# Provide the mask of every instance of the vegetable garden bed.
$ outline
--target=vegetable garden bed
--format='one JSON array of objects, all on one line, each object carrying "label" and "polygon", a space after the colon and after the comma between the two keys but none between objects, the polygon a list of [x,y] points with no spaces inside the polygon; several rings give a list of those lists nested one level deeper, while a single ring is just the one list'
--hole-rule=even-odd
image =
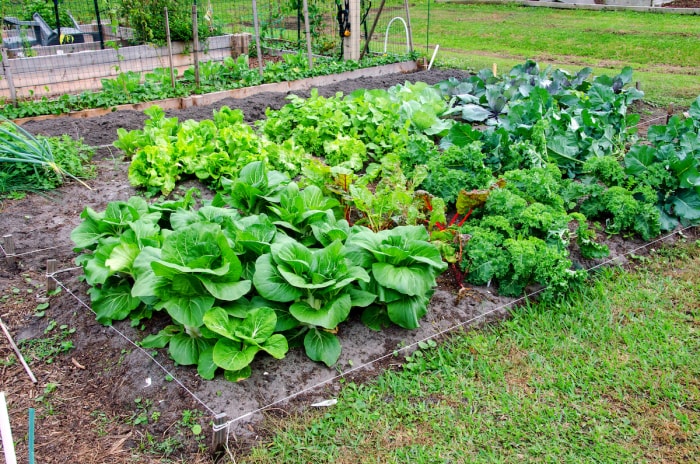
[{"label": "vegetable garden bed", "polygon": [[[75,461],[87,461],[88,456],[103,462],[124,462],[138,448],[176,436],[187,443],[186,449],[174,450],[195,462],[200,434],[194,434],[182,414],[183,409],[210,412],[174,383],[145,356],[114,333],[96,323],[86,307],[67,294],[68,288],[87,303],[87,285],[79,280],[80,271],[75,268],[70,232],[80,223],[79,213],[86,206],[103,212],[110,201],[123,201],[137,193],[127,182],[128,166],[115,148],[101,147],[95,159],[100,174],[91,191],[73,183],[63,187],[54,198],[33,195],[21,200],[7,200],[3,203],[1,235],[13,234],[17,252],[37,252],[18,257],[19,267],[2,269],[4,305],[3,318],[13,329],[19,340],[57,335],[56,345],[71,339],[75,349],[54,355],[52,364],[35,361],[41,384],[32,387],[17,364],[4,366],[3,385],[16,399],[10,410],[18,424],[16,436],[24,435],[22,412],[30,404],[41,404],[42,420],[38,434],[43,462],[66,461],[65,449],[73,449]],[[256,359],[251,377],[243,383],[230,383],[221,378],[204,383],[191,368],[175,367],[162,353],[155,358],[169,368],[212,412],[225,412],[234,419],[345,372],[354,371],[350,377],[371,375],[371,370],[353,370],[380,357],[374,368],[385,368],[402,359],[391,356],[394,351],[454,326],[490,319],[479,315],[504,316],[512,299],[494,295],[494,287],[478,287],[459,293],[448,272],[441,279],[421,328],[413,332],[394,327],[380,332],[370,331],[354,316],[339,330],[343,351],[335,369],[307,361],[302,349],[292,350],[282,362],[269,358]],[[24,128],[49,135],[70,133],[92,145],[105,145],[117,139],[117,128],[139,129],[144,126],[145,114],[125,111],[88,119],[66,119],[26,122]],[[467,74],[448,71],[434,71],[411,74],[373,77],[343,82],[319,91],[319,95],[331,97],[335,92],[389,87],[407,80],[436,83],[455,76],[466,78]],[[279,108],[287,102],[285,94],[260,94],[241,100],[225,99],[215,105],[242,109],[248,123],[260,119],[266,107]],[[62,273],[56,276],[65,287],[39,318],[37,295],[43,297],[45,258],[55,258]],[[461,114],[482,122],[500,115],[504,107],[496,94],[488,96],[487,111],[465,106]],[[641,240],[624,240],[615,234],[605,241],[615,257],[642,244]],[[212,117],[212,108],[200,107],[168,111],[166,115],[199,120]],[[329,399],[340,386],[336,383],[301,396],[302,404],[321,399]],[[233,430],[238,437],[255,438],[254,416],[236,423]],[[115,323],[116,328],[133,339],[143,338],[127,323]],[[67,440],[51,441],[51,432],[58,430],[78,430],[78,434],[63,434]],[[567,139],[561,139],[555,147],[561,156],[569,156]],[[156,318],[150,332],[169,324],[167,318]],[[648,120],[666,115],[664,111],[649,115]],[[475,134],[465,131],[455,135],[475,138]],[[431,120],[422,127],[427,130],[436,122]],[[193,185],[190,180],[179,191]],[[523,144],[522,152],[531,154]],[[56,386],[45,390],[49,383]]]}]

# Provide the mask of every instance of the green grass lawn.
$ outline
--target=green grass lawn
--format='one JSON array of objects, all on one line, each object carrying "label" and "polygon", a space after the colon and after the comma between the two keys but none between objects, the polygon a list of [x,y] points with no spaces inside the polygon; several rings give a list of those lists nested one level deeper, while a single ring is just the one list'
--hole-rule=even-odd
[{"label": "green grass lawn", "polygon": [[274,436],[250,452],[236,458],[236,462],[273,463],[333,462],[338,463],[399,462],[403,463],[484,462],[691,462],[700,456],[700,272],[700,241],[693,241],[653,253],[633,273],[617,268],[603,269],[589,287],[554,305],[534,304],[515,310],[511,319],[488,328],[454,335],[446,341],[412,356],[410,364],[384,374],[369,384],[346,384],[335,406],[323,410],[313,409],[283,420],[270,416],[266,425]]},{"label": "green grass lawn", "polygon": [[610,11],[569,10],[527,7],[510,4],[504,5],[431,3],[429,24],[427,2],[416,2],[411,8],[415,47],[429,58],[435,46],[440,45],[438,64],[476,69],[490,68],[494,62],[503,72],[527,59],[573,71],[589,65],[598,74],[615,75],[625,66],[631,66],[635,71],[635,79],[640,81],[648,101],[659,104],[675,103],[686,106],[700,94],[700,22],[696,16]]}]

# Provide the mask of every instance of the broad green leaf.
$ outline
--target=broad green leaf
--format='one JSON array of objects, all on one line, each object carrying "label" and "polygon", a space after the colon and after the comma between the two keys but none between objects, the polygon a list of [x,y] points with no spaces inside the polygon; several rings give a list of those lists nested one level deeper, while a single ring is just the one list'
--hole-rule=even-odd
[{"label": "broad green leaf", "polygon": [[311,271],[316,274],[328,276],[328,278],[341,277],[336,274],[343,272],[346,268],[344,260],[343,249],[343,244],[339,241],[335,241],[321,249],[314,250],[311,262]]},{"label": "broad green leaf", "polygon": [[196,223],[174,231],[165,237],[162,248],[162,254],[163,264],[176,265],[175,269],[183,270],[185,268],[203,270],[219,267],[216,263],[221,258],[222,252],[218,238],[222,233],[219,225],[208,223]]},{"label": "broad green leaf", "polygon": [[159,309],[165,308],[174,321],[186,326],[197,327],[203,325],[203,315],[213,306],[215,299],[208,296],[198,296],[194,297],[179,297],[170,299],[162,302],[155,307]]},{"label": "broad green leaf", "polygon": [[94,287],[90,288],[87,292],[91,295],[92,308],[96,315],[98,322],[105,325],[111,325],[112,321],[125,319],[134,310],[141,304],[140,300],[131,296],[131,287],[128,282],[123,282],[117,285],[111,285],[105,284],[102,288]]},{"label": "broad green leaf", "polygon": [[431,274],[424,265],[402,266],[395,266],[388,263],[377,262],[372,265],[372,275],[380,285],[390,288],[409,296],[422,295],[429,291],[434,284],[434,279]]},{"label": "broad green leaf", "polygon": [[256,346],[244,346],[241,342],[237,342],[227,339],[220,339],[215,344],[213,352],[213,360],[216,365],[228,371],[239,371],[247,367],[253,360],[260,348]]},{"label": "broad green leaf", "polygon": [[[178,327],[178,332],[172,333],[172,331],[167,330],[167,328],[160,331],[156,334],[149,335],[139,342],[139,346],[146,348],[164,348],[169,342],[174,335],[179,332],[180,328]],[[176,326],[167,326],[171,328]]]},{"label": "broad green leaf", "polygon": [[259,345],[265,342],[274,332],[276,325],[276,315],[273,309],[267,308],[257,308],[250,311],[244,320],[236,327],[235,336],[243,340],[254,343]]},{"label": "broad green leaf", "polygon": [[238,178],[242,181],[251,186],[259,189],[267,185],[267,178],[266,169],[264,163],[260,161],[256,161],[249,163],[240,170]]},{"label": "broad green leaf", "polygon": [[241,323],[239,319],[230,317],[228,312],[224,308],[218,307],[213,307],[204,313],[203,318],[203,322],[206,327],[213,332],[219,335],[236,341],[240,341],[238,337],[235,334],[237,328]]},{"label": "broad green leaf", "polygon": [[351,286],[348,290],[348,294],[351,299],[351,305],[354,307],[366,307],[373,303],[377,299],[377,295],[374,293],[356,288]]},{"label": "broad green leaf", "polygon": [[422,241],[411,241],[406,244],[405,248],[413,260],[426,264],[434,268],[438,272],[442,272],[447,269],[447,264],[442,259],[440,252],[436,246],[431,243]]},{"label": "broad green leaf", "polygon": [[97,215],[95,212],[88,207],[86,207],[81,215],[84,220],[75,228],[71,231],[70,238],[75,244],[77,249],[93,248],[99,239],[107,235],[106,231],[102,228],[100,226],[98,221],[90,217],[89,210],[92,214]]},{"label": "broad green leaf", "polygon": [[349,234],[349,227],[346,220],[341,220],[336,224],[332,224],[325,221],[311,224],[312,231],[314,236],[322,246],[327,246],[337,240],[343,242],[346,240]]},{"label": "broad green leaf", "polygon": [[328,280],[320,282],[316,284],[312,283],[308,280],[303,277],[291,272],[284,270],[284,265],[279,265],[278,270],[279,274],[291,285],[297,288],[304,289],[318,289],[327,287],[331,286],[337,282],[334,280]]},{"label": "broad green leaf", "polygon": [[197,371],[200,377],[206,380],[213,380],[215,376],[216,371],[218,367],[213,360],[213,347],[208,347],[208,348],[200,352],[198,361],[197,365]]},{"label": "broad green leaf", "polygon": [[674,213],[682,220],[694,223],[700,221],[700,195],[696,190],[690,189],[682,189],[677,192],[675,196],[671,199],[671,203],[674,209]]},{"label": "broad green leaf", "polygon": [[309,272],[312,259],[312,252],[308,248],[296,241],[290,241],[282,243],[276,243],[271,246],[271,254],[275,263],[279,265],[283,263],[290,267],[296,275],[300,275]]},{"label": "broad green leaf", "polygon": [[689,113],[690,117],[694,119],[696,121],[700,121],[700,97],[699,95],[691,105],[689,109]]},{"label": "broad green leaf", "polygon": [[670,166],[675,173],[679,180],[679,184],[681,188],[690,188],[700,186],[700,174],[698,171],[698,165],[699,163],[691,153],[681,160],[676,158],[671,160]]},{"label": "broad green leaf", "polygon": [[190,337],[190,336],[184,333],[179,333],[171,338],[169,345],[169,352],[174,361],[178,364],[183,365],[190,365],[197,364],[199,359],[200,353],[211,347],[209,343],[203,339]]},{"label": "broad green leaf", "polygon": [[99,244],[89,259],[84,262],[84,270],[87,282],[93,285],[100,284],[104,284],[110,276],[116,273],[104,264],[111,254],[113,249],[119,245],[119,239],[115,237],[106,237],[99,240]]},{"label": "broad green leaf", "polygon": [[113,248],[109,258],[105,261],[105,265],[114,273],[119,272],[131,273],[131,268],[140,251],[139,247],[134,243],[125,243],[123,242]]},{"label": "broad green leaf", "polygon": [[550,158],[561,166],[567,166],[571,163],[583,163],[576,158],[579,156],[580,151],[575,133],[569,133],[563,134],[558,134],[547,140],[547,146]]},{"label": "broad green leaf", "polygon": [[364,310],[361,317],[363,324],[372,330],[378,332],[391,325],[391,321],[388,316],[386,308],[382,306],[372,305]]},{"label": "broad green leaf", "polygon": [[327,303],[321,308],[317,310],[309,305],[306,301],[297,302],[290,306],[289,311],[296,319],[303,323],[309,324],[333,330],[342,322],[346,320],[349,315],[351,308],[351,297],[347,294],[342,294],[341,296]]},{"label": "broad green leaf", "polygon": [[633,145],[625,156],[624,161],[626,168],[626,173],[630,175],[638,176],[649,169],[647,168],[653,163],[656,156],[656,149],[650,146],[644,145]]},{"label": "broad green leaf", "polygon": [[462,106],[462,119],[468,122],[482,122],[487,120],[491,115],[491,111],[478,105],[474,104],[466,104]]},{"label": "broad green leaf", "polygon": [[429,235],[425,227],[419,226],[400,226],[392,229],[386,232],[388,236],[395,237],[399,237],[403,239],[410,240],[429,241]]},{"label": "broad green leaf", "polygon": [[286,308],[284,309],[280,309],[276,308],[275,310],[277,318],[277,324],[276,322],[275,332],[283,332],[299,327],[300,324],[298,320],[293,317]]},{"label": "broad green leaf", "polygon": [[260,257],[256,260],[255,271],[253,278],[253,283],[256,289],[262,297],[272,301],[285,302],[293,301],[303,295],[303,291],[291,285],[284,279],[280,275],[272,261],[271,254],[267,254]]},{"label": "broad green leaf", "polygon": [[429,300],[421,294],[420,296],[406,297],[394,302],[387,304],[387,311],[389,319],[396,324],[406,329],[414,329],[419,327],[419,320],[427,314],[427,307]]},{"label": "broad green leaf", "polygon": [[277,359],[283,359],[288,351],[288,344],[287,340],[283,335],[279,334],[274,334],[266,340],[264,344],[260,348],[265,351],[272,356]]},{"label": "broad green leaf", "polygon": [[242,297],[248,293],[252,287],[252,283],[250,280],[232,281],[228,281],[223,278],[210,277],[206,276],[197,276],[207,290],[216,298],[225,301],[234,301]]},{"label": "broad green leaf", "polygon": [[305,214],[311,211],[324,211],[332,208],[338,205],[338,201],[333,198],[324,195],[320,188],[312,184],[308,186],[302,191],[301,190],[300,195],[303,200],[304,209],[306,210]]},{"label": "broad green leaf", "polygon": [[224,376],[226,380],[233,382],[238,382],[246,379],[250,377],[252,373],[252,368],[248,365],[242,369],[236,371],[226,370],[224,372]]},{"label": "broad green leaf", "polygon": [[190,267],[181,265],[163,260],[154,261],[151,266],[156,275],[168,278],[172,278],[178,274],[200,274],[218,276],[224,276],[230,273],[230,262],[225,262],[219,267],[206,268],[198,267]]},{"label": "broad green leaf", "polygon": [[441,148],[446,149],[450,145],[455,145],[459,147],[464,147],[475,141],[479,140],[483,137],[481,131],[472,128],[470,124],[459,123],[452,126],[446,137],[445,136],[441,142]]},{"label": "broad green leaf", "polygon": [[304,345],[307,356],[314,361],[321,362],[330,367],[336,363],[341,353],[341,345],[336,335],[316,328],[311,328],[307,333],[304,339]]}]

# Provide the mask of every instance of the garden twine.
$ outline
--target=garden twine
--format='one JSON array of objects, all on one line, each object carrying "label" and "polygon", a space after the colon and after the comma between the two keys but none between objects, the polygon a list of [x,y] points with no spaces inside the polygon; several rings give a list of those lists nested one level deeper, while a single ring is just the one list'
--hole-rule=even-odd
[{"label": "garden twine", "polygon": [[[227,429],[226,444],[228,444],[228,436],[230,432],[230,426],[257,413],[261,412],[322,386],[343,378],[348,375],[373,365],[378,362],[410,349],[417,347],[421,344],[463,327],[487,316],[527,300],[536,295],[548,289],[550,287],[543,287],[507,303],[501,305],[481,314],[447,328],[379,357],[343,372],[330,378],[262,406],[221,424],[212,424],[212,430],[216,432]],[[169,376],[186,392],[213,416],[217,415],[212,409],[182,382],[145,350],[113,326],[108,326],[121,337],[143,353]],[[650,247],[677,234],[682,235],[686,231],[697,226],[687,226],[679,230],[675,231],[623,253],[621,256],[628,256],[634,254],[640,250]],[[45,276],[52,279],[83,306],[95,313],[90,306],[83,301],[61,282],[54,277],[57,274],[80,269],[82,267],[75,267],[56,271]],[[615,262],[620,257],[615,257],[602,262],[587,269],[588,272]]]}]

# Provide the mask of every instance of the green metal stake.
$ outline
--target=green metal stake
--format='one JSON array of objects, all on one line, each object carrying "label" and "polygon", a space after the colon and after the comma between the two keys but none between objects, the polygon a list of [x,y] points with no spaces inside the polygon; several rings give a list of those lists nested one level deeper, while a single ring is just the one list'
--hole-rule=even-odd
[{"label": "green metal stake", "polygon": [[35,464],[34,449],[34,432],[35,412],[34,408],[29,408],[28,431],[28,460],[29,464]]}]

